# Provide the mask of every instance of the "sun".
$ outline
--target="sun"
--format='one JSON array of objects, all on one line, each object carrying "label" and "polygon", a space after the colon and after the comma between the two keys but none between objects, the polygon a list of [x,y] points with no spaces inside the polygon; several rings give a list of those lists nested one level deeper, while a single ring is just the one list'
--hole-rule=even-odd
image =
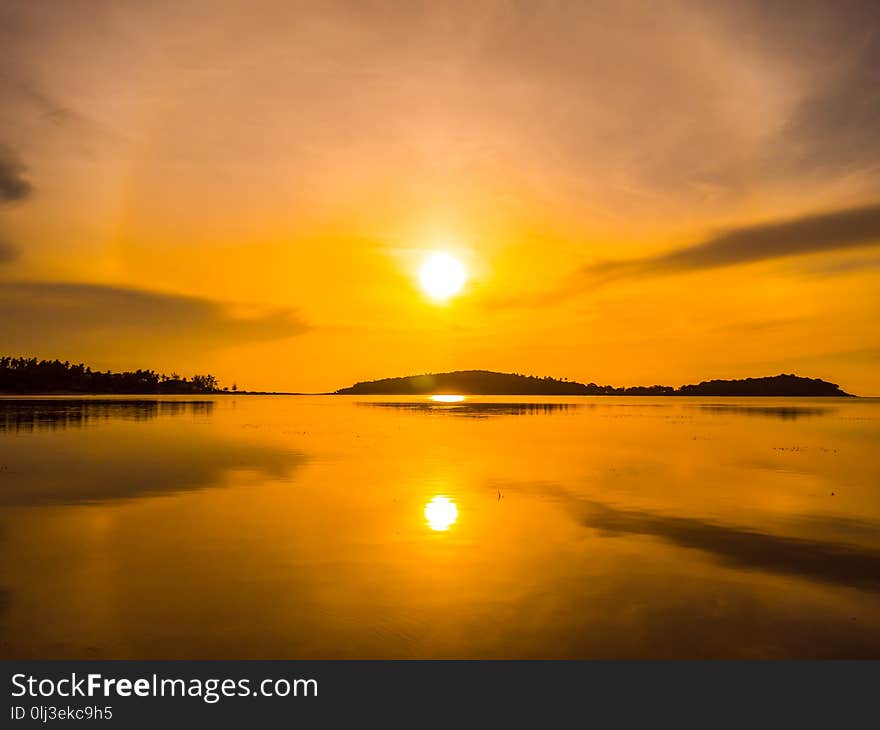
[{"label": "sun", "polygon": [[458,515],[458,509],[454,501],[444,495],[437,495],[425,505],[424,512],[425,518],[428,525],[433,531],[446,531],[457,521]]},{"label": "sun", "polygon": [[467,273],[462,263],[456,258],[446,252],[435,252],[424,261],[419,270],[419,281],[422,288],[427,295],[436,301],[444,301],[459,293],[467,280]]}]

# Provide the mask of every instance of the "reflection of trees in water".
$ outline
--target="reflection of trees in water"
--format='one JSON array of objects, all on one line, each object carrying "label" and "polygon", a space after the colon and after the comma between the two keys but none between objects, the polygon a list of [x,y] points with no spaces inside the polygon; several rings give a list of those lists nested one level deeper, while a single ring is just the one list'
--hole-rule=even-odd
[{"label": "reflection of trees in water", "polygon": [[827,415],[836,411],[836,409],[824,407],[798,406],[761,406],[717,404],[700,404],[695,407],[703,411],[714,414],[727,415],[739,415],[778,418],[784,420],[792,420],[803,417]]},{"label": "reflection of trees in water", "polygon": [[[212,412],[211,401],[106,401],[68,403],[53,403],[50,417],[35,408],[18,416],[31,419],[24,428],[37,429],[25,438],[13,438],[13,433],[0,434],[0,505],[53,505],[96,504],[139,498],[156,497],[228,486],[276,483],[289,480],[307,457],[289,441],[283,446],[246,437],[242,433],[226,434],[191,417],[147,423],[147,419]],[[47,429],[63,429],[76,426],[71,438],[52,438],[56,432]],[[16,421],[10,412],[9,419],[14,429]],[[87,426],[92,418],[99,428]]]},{"label": "reflection of trees in water", "polygon": [[0,431],[15,431],[53,430],[82,427],[88,423],[114,420],[145,421],[167,416],[173,417],[187,414],[209,416],[213,413],[214,402],[209,400],[120,400],[66,399],[52,400],[0,399]]},{"label": "reflection of trees in water", "polygon": [[[631,409],[670,408],[677,404],[669,403],[640,403],[586,402],[582,403],[478,402],[468,401],[453,403],[415,401],[411,402],[359,402],[360,406],[398,409],[416,412],[474,417],[513,415],[535,415],[556,413],[578,408]],[[839,409],[823,406],[775,405],[686,404],[686,408],[699,410],[707,414],[773,418],[792,420],[804,417],[819,417],[835,413]]]},{"label": "reflection of trees in water", "polygon": [[429,414],[450,415],[478,418],[495,416],[522,415],[546,415],[563,412],[580,407],[580,404],[560,403],[526,403],[464,402],[451,404],[447,403],[421,402],[362,402],[357,404],[363,406],[395,409]]}]

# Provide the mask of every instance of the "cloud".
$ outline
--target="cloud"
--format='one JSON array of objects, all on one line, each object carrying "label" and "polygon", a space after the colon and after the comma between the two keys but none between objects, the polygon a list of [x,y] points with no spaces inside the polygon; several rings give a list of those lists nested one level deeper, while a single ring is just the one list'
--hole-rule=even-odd
[{"label": "cloud", "polygon": [[[815,176],[822,179],[859,170],[875,170],[880,158],[880,136],[877,131],[880,120],[880,86],[876,82],[876,70],[880,61],[880,38],[876,31],[880,18],[880,4],[862,0],[829,4],[821,3],[806,7],[805,3],[787,4],[773,13],[780,27],[789,27],[788,33],[775,35],[789,45],[789,52],[816,65],[818,72],[812,75],[812,83],[779,132],[779,144],[773,145],[768,156],[768,170],[791,176]],[[761,11],[766,17],[768,4],[761,3]],[[792,27],[792,18],[797,15],[802,17]]]},{"label": "cloud", "polygon": [[6,241],[0,240],[0,264],[9,263],[17,259],[20,255],[20,249],[16,246]]},{"label": "cloud", "polygon": [[16,156],[8,147],[0,146],[0,203],[14,203],[25,199],[30,196],[33,188],[31,184],[24,175],[25,169]]},{"label": "cloud", "polygon": [[32,283],[0,283],[0,340],[7,352],[44,353],[48,356],[71,351],[103,354],[118,358],[120,352],[131,358],[151,357],[163,352],[175,354],[183,351],[198,352],[246,343],[281,339],[301,334],[309,328],[294,309],[276,309],[239,312],[226,303],[195,297],[101,285],[36,282]]},{"label": "cloud", "polygon": [[[23,120],[48,122],[50,127],[65,128],[72,133],[70,141],[76,141],[80,147],[96,139],[103,139],[119,141],[123,138],[112,129],[54,98],[43,91],[40,85],[26,75],[21,79],[0,71],[0,103],[10,115],[14,114]],[[37,125],[34,129],[39,130],[38,134],[46,134],[46,125]]]},{"label": "cloud", "polygon": [[[547,290],[490,299],[485,303],[491,308],[551,306],[589,290],[618,280],[671,274],[741,265],[775,259],[880,246],[880,203],[809,215],[780,221],[727,229],[697,244],[656,255],[630,259],[600,261],[585,265],[566,277],[554,287]],[[828,274],[876,268],[876,259],[862,257],[823,267],[820,272]]]},{"label": "cloud", "polygon": [[880,255],[870,253],[851,256],[830,258],[822,258],[817,261],[810,260],[798,266],[797,271],[805,275],[824,276],[834,276],[866,271],[880,270]]},{"label": "cloud", "polygon": [[880,204],[866,206],[810,215],[798,218],[726,230],[698,244],[658,255],[638,259],[601,262],[584,267],[583,273],[600,281],[610,279],[724,267],[792,256],[871,246],[880,244]]}]

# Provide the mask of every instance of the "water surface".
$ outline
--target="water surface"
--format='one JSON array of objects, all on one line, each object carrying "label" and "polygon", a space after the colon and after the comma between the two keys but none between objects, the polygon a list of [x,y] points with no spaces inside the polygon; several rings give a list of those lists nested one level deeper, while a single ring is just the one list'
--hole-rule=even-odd
[{"label": "water surface", "polygon": [[0,398],[0,656],[51,658],[507,658],[668,657],[880,657],[880,401],[867,399],[535,398],[296,397],[231,396],[212,398]]}]

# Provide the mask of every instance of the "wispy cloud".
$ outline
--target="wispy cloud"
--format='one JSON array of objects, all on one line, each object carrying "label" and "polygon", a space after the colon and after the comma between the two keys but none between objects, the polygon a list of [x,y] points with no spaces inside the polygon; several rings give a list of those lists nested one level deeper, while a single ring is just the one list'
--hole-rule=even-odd
[{"label": "wispy cloud", "polygon": [[[582,293],[618,280],[657,276],[740,265],[775,259],[880,246],[880,203],[759,224],[726,229],[699,243],[659,254],[639,258],[598,261],[584,265],[550,289],[533,293],[493,299],[487,304],[494,308],[529,306],[549,306]],[[846,263],[845,270],[852,271],[862,266],[866,269],[876,268],[874,259],[855,259]],[[824,273],[835,273],[836,267],[832,265],[823,268]]]},{"label": "wispy cloud", "polygon": [[726,230],[698,244],[657,255],[635,259],[599,262],[585,266],[582,273],[599,281],[624,277],[660,274],[737,265],[785,257],[870,246],[880,244],[880,204],[877,204]]},{"label": "wispy cloud", "polygon": [[276,308],[240,314],[227,303],[203,298],[102,285],[36,282],[32,283],[0,283],[0,339],[8,352],[50,353],[59,352],[125,352],[131,356],[144,357],[167,351],[188,350],[197,352],[252,342],[277,340],[302,334],[309,328],[296,310]]},{"label": "wispy cloud", "polygon": [[[767,160],[770,174],[813,176],[823,179],[860,170],[875,170],[880,159],[880,136],[877,131],[880,120],[880,86],[876,81],[876,70],[880,61],[880,36],[876,31],[880,16],[880,4],[863,0],[848,0],[835,4],[811,3],[782,4],[770,11],[781,28],[790,26],[792,16],[803,10],[805,17],[798,22],[806,27],[808,33],[785,33],[785,42],[805,61],[814,50],[820,50],[821,58],[812,57],[809,61],[821,64],[811,86],[780,130],[780,144],[772,147]],[[760,3],[762,15],[768,13],[768,3]],[[828,49],[837,47],[842,52],[828,53]]]},{"label": "wispy cloud", "polygon": [[21,252],[19,247],[7,241],[0,240],[0,264],[10,263],[18,258]]},{"label": "wispy cloud", "polygon": [[25,175],[25,167],[9,147],[0,145],[0,203],[13,203],[28,198],[33,189],[32,185]]}]

